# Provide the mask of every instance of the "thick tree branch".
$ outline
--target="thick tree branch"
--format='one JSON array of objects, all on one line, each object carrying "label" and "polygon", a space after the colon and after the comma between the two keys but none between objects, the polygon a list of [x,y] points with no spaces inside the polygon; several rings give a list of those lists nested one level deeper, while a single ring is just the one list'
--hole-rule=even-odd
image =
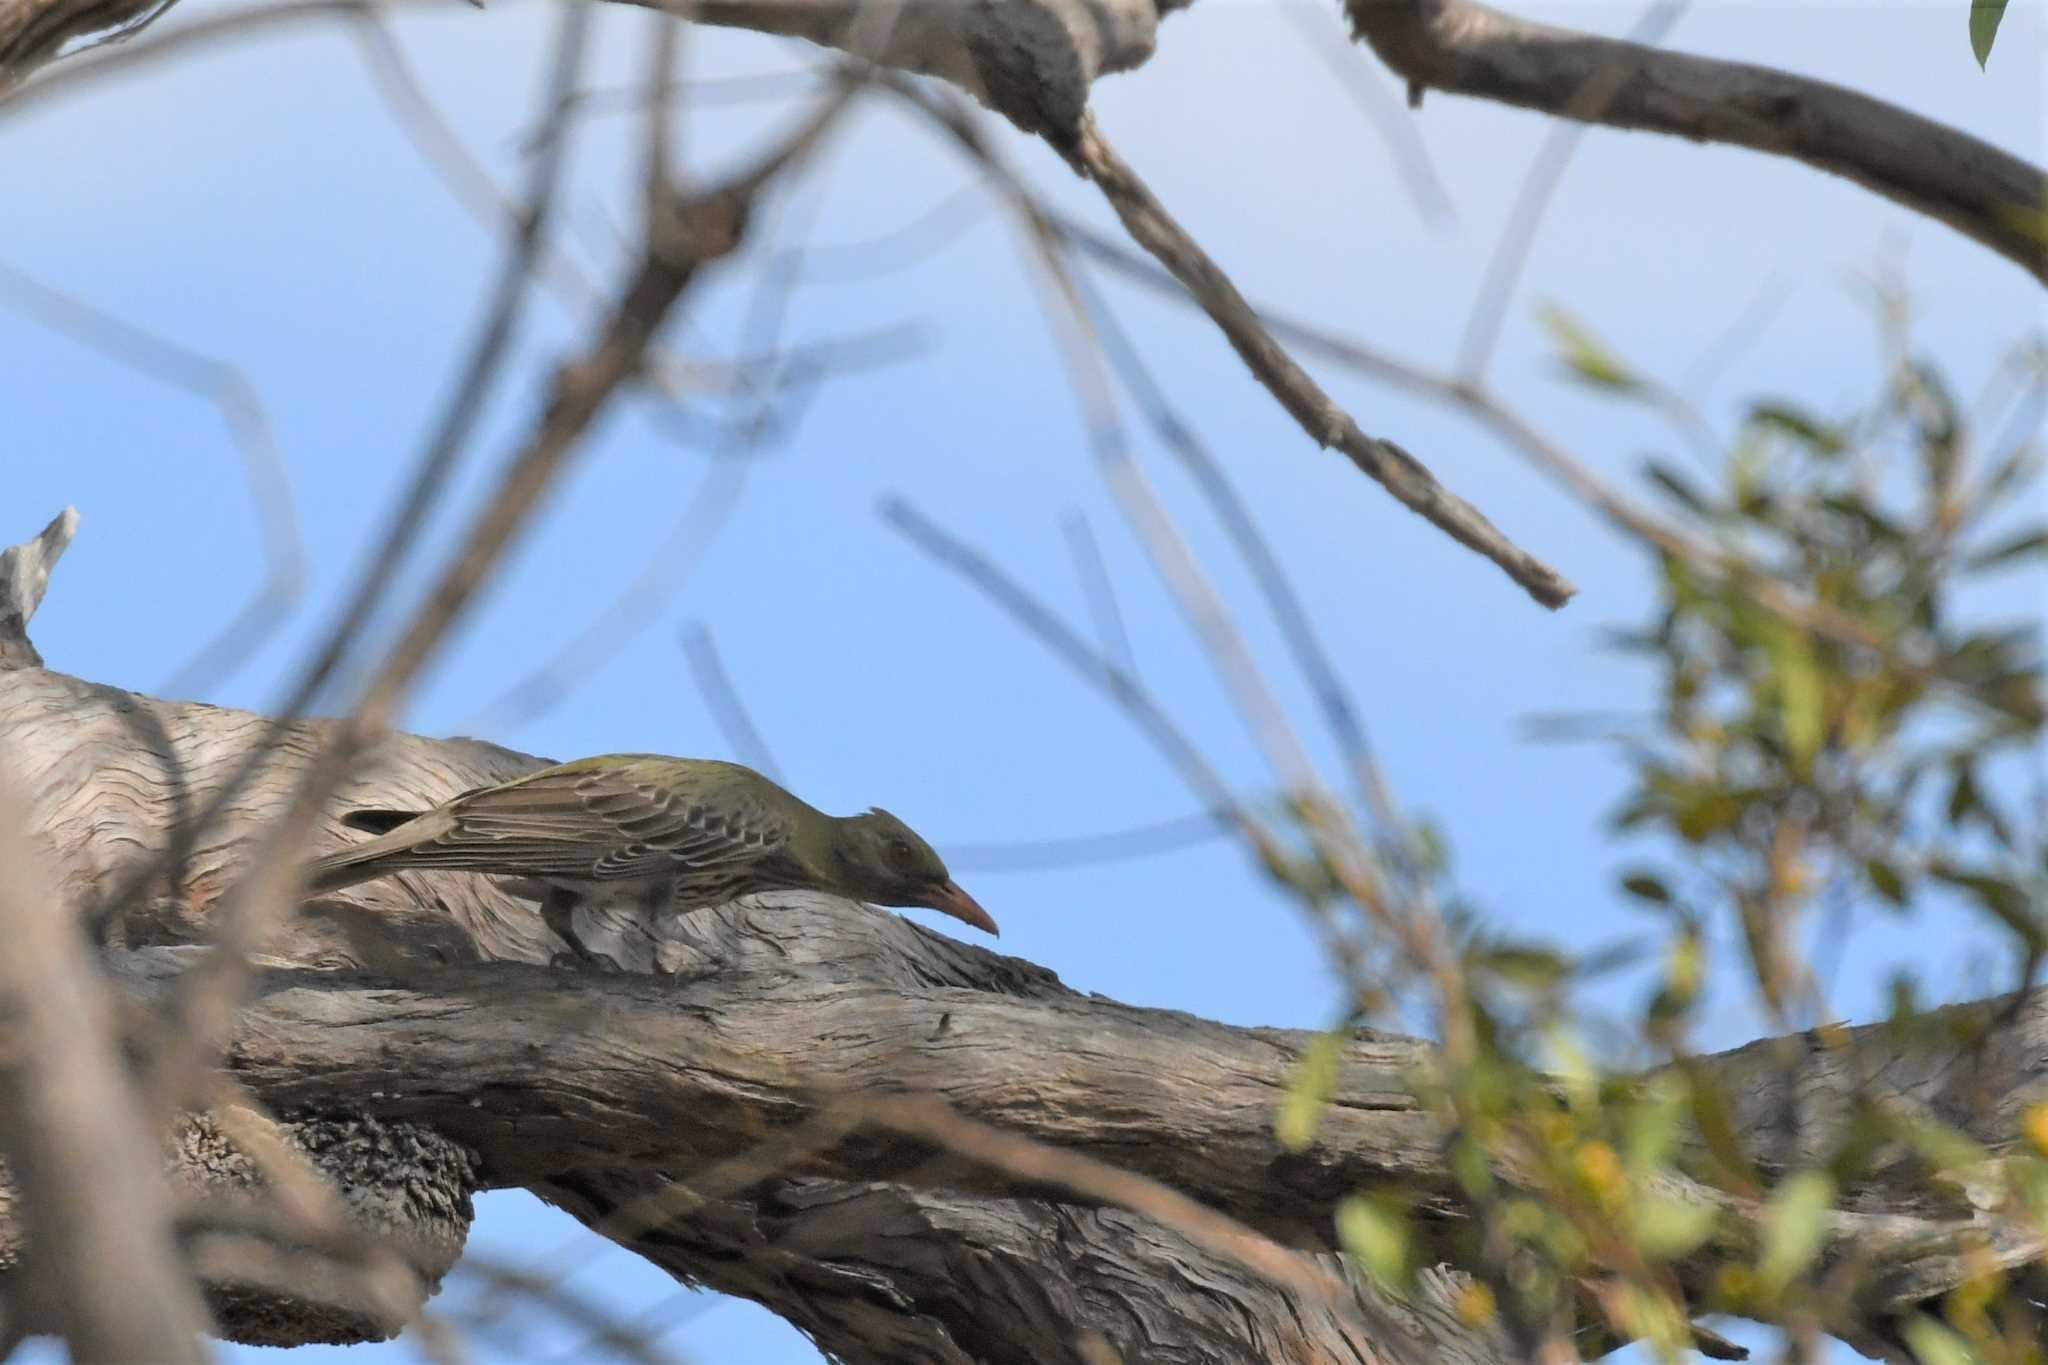
[{"label": "thick tree branch", "polygon": [[[901,70],[942,77],[1028,130],[1063,142],[1078,125],[1096,77],[1135,68],[1151,57],[1161,17],[1189,0],[995,0],[986,4],[954,0],[902,0],[886,6],[874,0],[626,0],[712,24],[798,38]],[[73,43],[161,13],[176,0],[0,0],[0,97]],[[873,17],[883,8],[896,10],[883,46],[873,48]]]},{"label": "thick tree branch", "polygon": [[[758,1298],[850,1361],[1085,1360],[1087,1333],[1128,1359],[1513,1360],[1503,1341],[1456,1318],[1459,1276],[1433,1276],[1419,1301],[1393,1305],[1353,1281],[1345,1303],[1280,1285],[1152,1220],[867,1123],[683,1206],[672,1190],[761,1153],[832,1106],[936,1095],[970,1118],[1155,1179],[1301,1250],[1330,1270],[1330,1206],[1345,1192],[1396,1185],[1423,1194],[1424,1236],[1456,1226],[1437,1128],[1409,1094],[1410,1071],[1432,1064],[1429,1044],[1377,1034],[1352,1041],[1316,1143],[1290,1154],[1272,1138],[1272,1111],[1307,1034],[1232,1027],[1073,993],[1045,970],[928,932],[904,918],[817,896],[786,894],[651,922],[620,906],[586,910],[583,936],[636,974],[620,977],[537,971],[555,947],[532,908],[479,877],[403,875],[303,909],[237,1022],[227,1061],[234,1075],[273,1107],[426,1136],[420,1174],[387,1165],[371,1178],[442,1236],[464,1222],[470,1149],[485,1183],[526,1185],[683,1278]],[[62,903],[82,905],[151,862],[270,732],[261,716],[140,697],[29,666],[0,670],[0,731]],[[1808,1163],[1839,1137],[1861,1102],[1933,1115],[2002,1151],[2023,1107],[2048,1093],[2048,991],[1955,1009],[1910,1033],[1874,1028],[1763,1043],[1702,1062],[1732,1096],[1737,1134],[1767,1176]],[[1826,1225],[1822,1257],[1875,1270],[1866,1299],[1873,1321],[1911,1309],[1991,1264],[2030,1264],[2040,1247],[1966,1200],[1942,1202],[1918,1168],[1902,1161],[1859,1179]],[[320,746],[322,724],[290,726],[277,756],[177,871],[122,920],[108,962],[137,998],[162,997],[199,955],[209,913]],[[420,805],[543,762],[485,744],[397,736],[337,804]],[[1679,1193],[1724,1202],[1738,1222],[1757,1211],[1680,1183]],[[296,1339],[273,1316],[261,1339]]]},{"label": "thick tree branch", "polygon": [[[1848,88],[1774,69],[1671,52],[1527,21],[1471,0],[1345,0],[1355,33],[1416,92],[1429,87],[1527,107],[1563,117],[1731,144],[1789,157],[1846,178],[1969,235],[2048,283],[2048,244],[2041,235],[2048,185],[2043,170],[1966,134]],[[1587,108],[1578,104],[1579,93],[1595,80],[1613,83],[1611,96]]]}]

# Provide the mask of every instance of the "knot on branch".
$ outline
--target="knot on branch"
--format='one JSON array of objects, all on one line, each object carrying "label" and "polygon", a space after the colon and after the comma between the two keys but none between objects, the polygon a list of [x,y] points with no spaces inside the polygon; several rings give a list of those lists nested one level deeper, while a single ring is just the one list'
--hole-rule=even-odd
[{"label": "knot on branch", "polygon": [[[247,1215],[262,1206],[248,1197],[268,1186],[260,1163],[228,1136],[218,1115],[201,1112],[180,1117],[165,1148],[165,1169],[183,1196],[181,1223],[220,1337],[251,1345],[351,1344],[392,1338],[440,1283],[461,1253],[472,1218],[472,1194],[478,1186],[478,1159],[467,1148],[425,1129],[361,1116],[308,1116],[274,1125],[243,1111],[235,1121],[258,1124],[332,1183],[340,1198],[350,1232],[369,1244],[396,1249],[413,1277],[409,1290],[392,1302],[374,1303],[348,1291],[352,1276],[343,1255],[265,1235]],[[17,1195],[10,1175],[0,1166],[0,1274],[16,1271],[25,1248],[13,1209]],[[287,1256],[296,1293],[282,1293],[267,1283],[265,1271],[285,1265]]]}]

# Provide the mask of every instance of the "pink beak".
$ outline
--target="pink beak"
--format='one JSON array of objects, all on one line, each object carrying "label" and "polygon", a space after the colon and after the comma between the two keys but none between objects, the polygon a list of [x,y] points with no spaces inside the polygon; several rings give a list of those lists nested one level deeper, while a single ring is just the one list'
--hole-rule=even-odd
[{"label": "pink beak", "polygon": [[944,913],[995,936],[1000,936],[999,928],[993,918],[966,892],[955,883],[949,880],[928,892],[921,904]]}]

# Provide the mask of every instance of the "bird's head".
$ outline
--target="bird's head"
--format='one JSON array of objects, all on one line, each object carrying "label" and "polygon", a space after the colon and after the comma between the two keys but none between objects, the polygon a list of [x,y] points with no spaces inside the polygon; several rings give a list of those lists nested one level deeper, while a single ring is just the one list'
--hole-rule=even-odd
[{"label": "bird's head", "polygon": [[933,908],[994,935],[1000,934],[995,922],[964,890],[954,883],[937,852],[898,818],[875,808],[867,813],[838,820],[830,852],[833,876],[840,889],[857,898],[884,905]]}]

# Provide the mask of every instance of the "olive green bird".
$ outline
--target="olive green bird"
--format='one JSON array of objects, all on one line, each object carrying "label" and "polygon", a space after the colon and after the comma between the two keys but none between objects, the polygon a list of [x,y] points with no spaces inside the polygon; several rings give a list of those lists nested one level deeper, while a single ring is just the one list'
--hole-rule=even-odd
[{"label": "olive green bird", "polygon": [[951,877],[937,853],[902,821],[879,808],[851,817],[828,816],[749,768],[730,762],[620,753],[559,764],[502,784],[470,790],[427,812],[360,808],[342,817],[342,823],[377,836],[315,861],[308,875],[312,892],[330,891],[400,871],[464,871],[514,879],[542,889],[541,912],[547,924],[586,963],[598,960],[573,931],[573,911],[583,896],[640,896],[652,909],[712,906],[751,892],[808,888],[884,905],[928,907],[996,935],[998,925]]}]

